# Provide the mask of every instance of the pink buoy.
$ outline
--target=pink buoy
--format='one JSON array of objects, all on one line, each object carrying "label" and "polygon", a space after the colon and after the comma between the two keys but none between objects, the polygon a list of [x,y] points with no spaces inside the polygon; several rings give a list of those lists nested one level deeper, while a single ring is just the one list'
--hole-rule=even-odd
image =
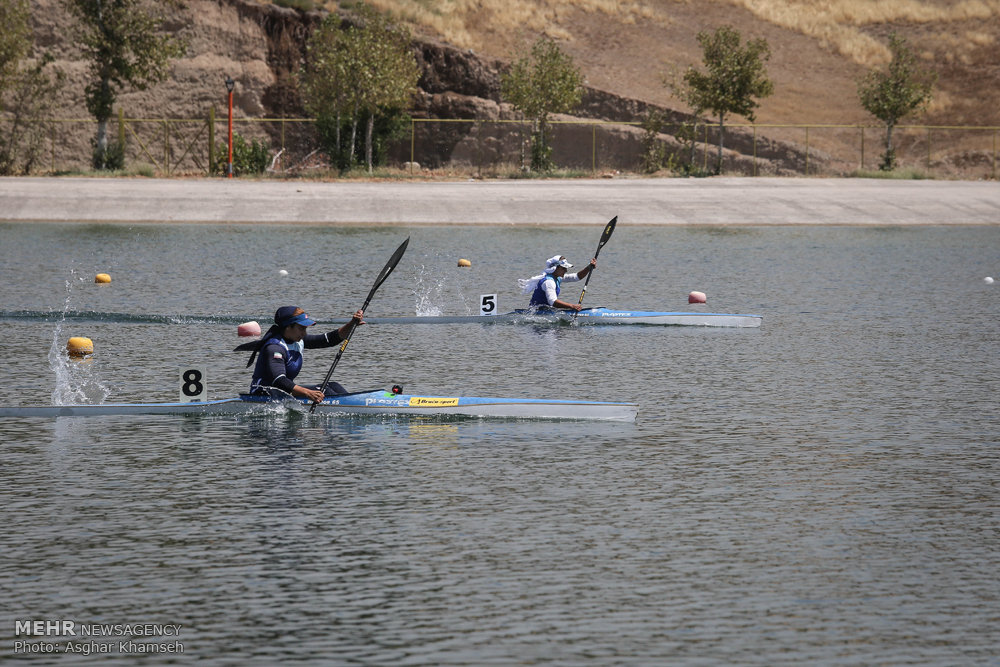
[{"label": "pink buoy", "polygon": [[688,304],[702,303],[706,303],[707,299],[705,293],[698,291],[691,291],[688,296]]},{"label": "pink buoy", "polygon": [[238,335],[242,337],[260,336],[261,332],[261,328],[258,322],[254,321],[250,321],[240,324],[238,327]]}]

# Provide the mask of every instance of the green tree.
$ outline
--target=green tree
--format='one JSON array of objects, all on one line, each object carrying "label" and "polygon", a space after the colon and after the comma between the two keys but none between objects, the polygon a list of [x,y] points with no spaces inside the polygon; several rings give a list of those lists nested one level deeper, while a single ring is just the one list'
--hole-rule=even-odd
[{"label": "green tree", "polygon": [[8,89],[22,62],[30,52],[31,46],[31,33],[28,20],[30,11],[27,0],[0,0],[0,25],[4,26],[0,33],[0,94]]},{"label": "green tree", "polygon": [[707,111],[715,115],[719,122],[719,138],[716,173],[721,173],[724,138],[724,122],[728,114],[742,115],[751,122],[755,122],[755,110],[759,105],[756,98],[763,98],[773,94],[773,83],[768,79],[765,64],[770,59],[770,48],[766,40],[760,38],[747,41],[745,45],[741,45],[741,34],[730,26],[722,26],[713,33],[701,32],[696,36],[703,50],[704,73],[690,66],[682,77],[685,86],[682,90],[686,101],[693,107],[696,115]]},{"label": "green tree", "polygon": [[936,79],[936,73],[920,68],[913,53],[903,38],[892,32],[889,39],[891,61],[885,70],[872,69],[858,83],[859,98],[863,107],[886,125],[886,149],[880,169],[887,172],[895,168],[896,160],[892,139],[893,130],[900,120],[912,112],[925,108],[932,98],[932,89]]},{"label": "green tree", "polygon": [[551,149],[548,142],[549,118],[551,114],[570,112],[578,106],[582,98],[583,86],[583,77],[570,56],[564,53],[552,39],[543,36],[532,46],[530,55],[516,61],[511,68],[501,79],[501,95],[510,103],[532,121],[532,169],[546,171],[552,168]]},{"label": "green tree", "polygon": [[[376,151],[385,138],[374,136],[377,127],[387,132],[398,124],[389,121],[399,117],[411,101],[420,73],[411,45],[411,36],[404,27],[396,25],[366,5],[358,8],[359,25],[350,25],[342,29],[340,20],[333,15],[327,16],[308,41],[306,63],[300,74],[301,87],[307,110],[317,118],[317,126],[328,147],[327,151],[343,170],[353,164],[358,126],[363,121],[365,130],[364,161],[369,172],[373,169]],[[341,133],[348,126],[351,131],[346,146]]]},{"label": "green tree", "polygon": [[99,123],[95,140],[94,167],[102,170],[108,163],[108,147],[107,128],[118,93],[127,86],[145,90],[149,85],[166,79],[169,59],[182,55],[185,46],[179,39],[161,32],[163,18],[158,12],[164,8],[159,5],[176,6],[176,0],[163,0],[159,3],[153,3],[148,0],[65,0],[69,8],[79,21],[79,40],[90,61],[90,80],[85,89],[86,107]]},{"label": "green tree", "polygon": [[0,33],[0,174],[29,173],[41,154],[45,128],[37,119],[47,114],[62,77],[58,71],[53,75],[49,73],[51,57],[48,53],[32,62],[27,60],[31,50],[32,38],[29,20],[29,0],[0,0],[0,23],[4,28]]},{"label": "green tree", "polygon": [[[352,52],[357,35],[353,27],[342,28],[340,18],[335,14],[330,14],[321,23],[307,41],[305,62],[299,74],[299,85],[306,110],[316,118],[316,125],[328,156],[342,170],[349,169],[352,163],[354,136],[356,132],[356,100],[349,76],[350,64],[354,58]],[[350,147],[345,150],[342,134],[346,119],[353,119]]]}]

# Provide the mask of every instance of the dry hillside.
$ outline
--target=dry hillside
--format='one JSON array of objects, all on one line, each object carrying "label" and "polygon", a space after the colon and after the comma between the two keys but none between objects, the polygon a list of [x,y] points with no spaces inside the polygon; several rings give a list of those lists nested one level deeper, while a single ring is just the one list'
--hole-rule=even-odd
[{"label": "dry hillside", "polygon": [[[773,50],[768,70],[775,83],[775,95],[764,100],[758,114],[758,136],[809,147],[814,163],[833,173],[855,169],[859,154],[858,129],[774,127],[792,124],[839,125],[875,124],[857,103],[856,80],[867,68],[885,63],[887,35],[894,30],[905,36],[927,64],[940,74],[934,103],[926,114],[906,120],[913,124],[988,126],[982,133],[933,130],[932,156],[934,172],[979,177],[990,173],[1000,113],[996,91],[1000,90],[1000,0],[828,0],[824,3],[801,0],[369,0],[408,24],[425,45],[417,50],[425,65],[421,108],[429,116],[510,114],[497,100],[497,69],[520,55],[540,33],[552,36],[573,56],[599,98],[578,115],[621,120],[629,114],[609,113],[601,106],[617,94],[635,117],[645,103],[687,112],[664,84],[664,76],[701,60],[696,33],[730,23],[746,37],[765,37]],[[210,106],[224,110],[223,77],[229,72],[238,82],[235,105],[237,119],[301,114],[291,75],[299,66],[303,41],[325,11],[349,11],[356,1],[186,0],[167,27],[188,41],[188,54],[173,65],[170,79],[145,91],[126,91],[118,100],[128,115],[149,118],[202,118]],[[81,94],[87,77],[62,0],[31,0],[37,51],[49,50],[68,77],[53,113],[60,118],[87,118]],[[88,136],[84,128],[63,124],[58,144],[86,157]],[[919,165],[928,155],[926,130],[900,135],[910,161]],[[876,163],[878,132],[866,132],[866,166]],[[274,5],[314,5],[309,12]],[[170,150],[179,150],[180,139],[174,138]]]},{"label": "dry hillside", "polygon": [[[875,123],[857,102],[856,81],[867,69],[887,62],[887,37],[894,30],[905,37],[926,65],[940,74],[934,100],[927,113],[906,119],[905,123],[947,126],[1000,126],[1000,0],[656,0],[440,0],[431,4],[420,0],[370,0],[373,4],[411,23],[419,31],[491,57],[513,60],[541,33],[559,40],[582,68],[591,86],[622,96],[685,110],[662,81],[672,72],[701,61],[696,34],[729,23],[747,37],[764,37],[773,50],[768,69],[775,84],[775,95],[763,101],[756,121],[763,124],[823,124],[846,125]],[[941,131],[935,131],[935,158],[966,164],[971,151],[978,151],[980,167],[992,149],[993,131],[973,134]],[[843,154],[845,160],[857,151],[857,132],[811,129],[810,145]],[[804,131],[766,130],[769,135],[804,142]],[[913,140],[922,142],[925,132]]]}]

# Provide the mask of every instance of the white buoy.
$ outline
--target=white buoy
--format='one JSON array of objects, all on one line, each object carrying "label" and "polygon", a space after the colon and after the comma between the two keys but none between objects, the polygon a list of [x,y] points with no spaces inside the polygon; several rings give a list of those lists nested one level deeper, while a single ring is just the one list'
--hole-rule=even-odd
[{"label": "white buoy", "polygon": [[707,298],[704,292],[697,291],[691,291],[688,296],[688,304],[707,303]]},{"label": "white buoy", "polygon": [[261,328],[258,322],[254,321],[250,321],[238,325],[238,336],[243,337],[260,336],[261,332]]},{"label": "white buoy", "polygon": [[991,284],[994,283],[994,279],[992,277],[988,276],[984,278],[984,282],[987,284]]},{"label": "white buoy", "polygon": [[288,276],[288,271],[284,269],[280,269],[282,270],[279,270],[278,275],[283,277]]}]

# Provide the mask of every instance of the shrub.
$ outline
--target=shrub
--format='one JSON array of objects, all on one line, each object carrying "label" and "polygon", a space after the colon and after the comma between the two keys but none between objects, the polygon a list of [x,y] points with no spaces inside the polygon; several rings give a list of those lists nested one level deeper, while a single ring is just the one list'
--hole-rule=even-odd
[{"label": "shrub", "polygon": [[[271,157],[267,146],[264,142],[253,139],[248,143],[241,135],[233,133],[233,176],[263,174],[269,165]],[[228,148],[226,142],[219,142],[216,148],[216,157],[215,162],[211,167],[211,174],[217,174],[226,175],[228,162]]]},{"label": "shrub", "polygon": [[97,144],[96,140],[92,140],[92,167],[96,170],[120,171],[124,169],[125,161],[125,146],[118,142],[109,141],[105,150],[102,151]]}]

